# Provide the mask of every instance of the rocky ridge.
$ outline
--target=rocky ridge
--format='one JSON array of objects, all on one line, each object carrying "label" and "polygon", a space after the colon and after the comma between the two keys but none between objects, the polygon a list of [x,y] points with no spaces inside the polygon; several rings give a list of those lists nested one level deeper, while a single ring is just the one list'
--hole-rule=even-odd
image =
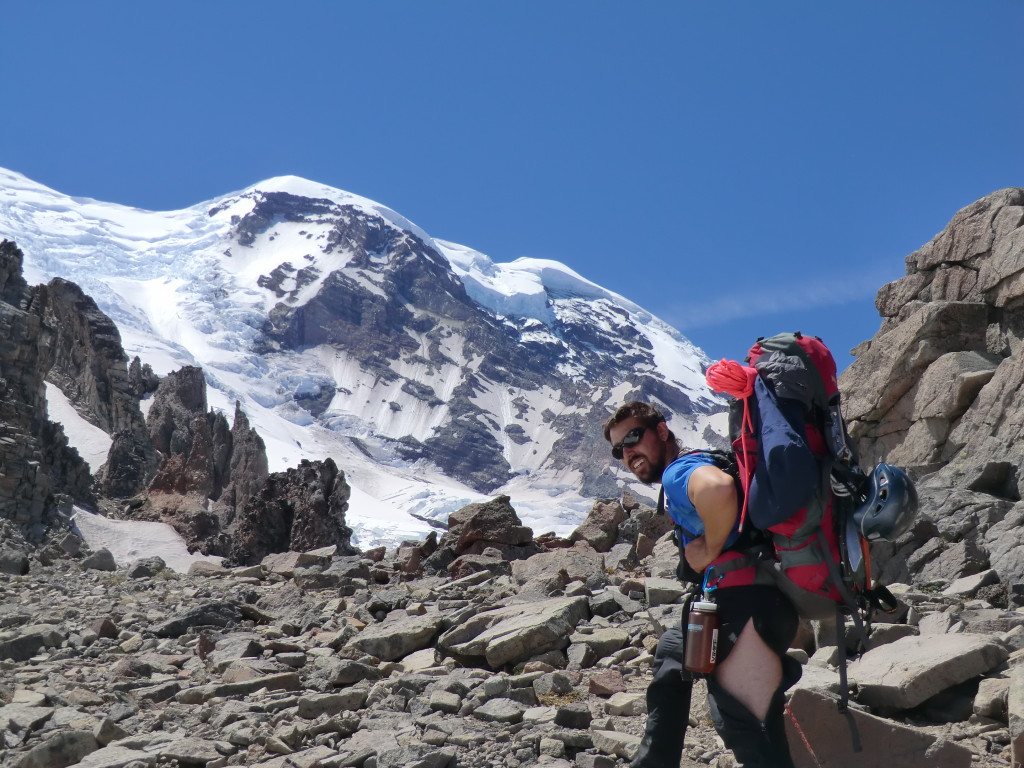
[{"label": "rocky ridge", "polygon": [[[223,414],[208,407],[206,378],[198,367],[186,367],[159,378],[136,358],[129,365],[116,327],[76,285],[59,279],[30,289],[21,277],[22,254],[11,242],[0,243],[0,318],[6,342],[0,353],[4,372],[0,393],[0,519],[10,520],[18,538],[52,550],[55,541],[68,531],[72,503],[116,516],[167,522],[179,532],[190,548],[248,565],[275,551],[331,545],[348,554],[354,553],[345,516],[350,490],[343,473],[331,459],[301,462],[297,468],[270,474],[264,443],[237,405],[231,426]],[[69,447],[61,426],[46,419],[46,384],[60,388],[79,412],[113,437],[106,462],[93,476],[75,449]],[[152,393],[145,418],[139,400]]]},{"label": "rocky ridge", "polygon": [[92,480],[88,467],[75,450],[69,447],[62,428],[42,417],[46,410],[45,381],[60,345],[60,333],[44,320],[44,306],[53,306],[44,298],[48,292],[42,287],[30,288],[22,276],[22,253],[11,243],[3,240],[0,244],[0,332],[3,366],[0,381],[0,517],[14,520],[30,540],[41,541],[66,496],[76,500],[93,501]]},{"label": "rocky ridge", "polygon": [[875,301],[883,321],[877,334],[854,350],[857,359],[840,377],[845,416],[866,464],[883,459],[909,469],[917,482],[924,511],[916,527],[897,543],[874,548],[883,581],[943,583],[991,569],[999,575],[1002,594],[994,598],[1001,605],[1024,606],[1024,541],[1021,537],[1024,446],[1022,423],[1024,411],[1024,279],[1024,189],[1010,188],[995,192],[958,212],[943,231],[906,259],[907,275],[881,288]]}]

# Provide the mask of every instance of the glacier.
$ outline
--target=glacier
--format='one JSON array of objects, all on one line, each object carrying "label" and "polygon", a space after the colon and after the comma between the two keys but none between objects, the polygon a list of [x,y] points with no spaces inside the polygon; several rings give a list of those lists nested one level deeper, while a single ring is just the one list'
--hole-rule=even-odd
[{"label": "glacier", "polygon": [[[538,532],[568,533],[580,522],[595,500],[581,492],[581,466],[551,459],[559,437],[540,414],[569,418],[583,409],[563,402],[564,393],[543,385],[514,392],[483,378],[471,402],[493,416],[488,423],[513,472],[505,485],[486,495],[447,475],[429,461],[404,459],[394,442],[405,435],[423,442],[445,427],[446,410],[411,396],[397,384],[383,385],[358,360],[327,345],[272,351],[258,349],[268,313],[281,306],[301,307],[320,291],[331,275],[344,270],[368,292],[388,291],[365,270],[349,270],[353,251],[332,245],[329,206],[348,206],[416,238],[443,258],[470,298],[528,343],[549,348],[565,344],[561,329],[570,324],[613,335],[629,322],[650,359],[636,371],[654,377],[698,406],[689,415],[672,406],[674,431],[689,446],[725,431],[724,405],[703,383],[707,357],[676,330],[627,299],[597,285],[556,261],[524,258],[501,264],[470,248],[435,238],[387,207],[366,198],[294,176],[277,177],[178,211],[155,212],[61,194],[11,170],[0,169],[0,237],[14,240],[25,254],[25,278],[31,285],[59,277],[78,283],[118,326],[125,351],[164,375],[185,365],[201,365],[207,377],[209,406],[231,415],[237,400],[266,443],[271,471],[280,471],[305,459],[333,458],[354,488],[347,518],[360,548],[422,537],[462,505],[503,493],[509,495],[524,522]],[[454,337],[440,346],[444,365],[425,365],[410,357],[392,364],[402,381],[423,382],[442,404],[481,360],[466,356]],[[277,219],[243,244],[237,232],[239,221],[252,214],[254,200],[269,193],[282,193],[325,204],[322,221],[310,214],[302,224]],[[72,444],[85,439],[90,463],[101,461],[95,434],[86,436],[56,392],[50,402],[51,418],[64,424]],[[593,394],[600,401],[587,405],[608,411],[632,390],[629,380]],[[570,351],[558,367],[558,375],[579,379],[588,372],[583,357]],[[326,412],[316,416],[298,403],[337,389]],[[650,497],[629,475],[615,469],[620,487]],[[517,442],[505,428],[518,416],[529,441]]]}]

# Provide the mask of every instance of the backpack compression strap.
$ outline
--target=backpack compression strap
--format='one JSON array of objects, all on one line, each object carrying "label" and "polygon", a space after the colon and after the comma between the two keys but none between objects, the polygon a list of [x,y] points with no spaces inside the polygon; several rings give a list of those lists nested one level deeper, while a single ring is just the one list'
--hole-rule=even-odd
[{"label": "backpack compression strap", "polygon": [[[754,383],[758,376],[756,369],[727,359],[723,359],[709,367],[706,373],[706,381],[713,391],[728,394],[743,402],[743,417],[741,435],[754,433],[749,403],[754,391]],[[743,500],[740,515],[739,531],[743,531],[747,512],[753,475],[753,468],[748,466],[749,458],[744,451],[736,450],[735,455],[739,470],[739,476],[743,493]]]}]

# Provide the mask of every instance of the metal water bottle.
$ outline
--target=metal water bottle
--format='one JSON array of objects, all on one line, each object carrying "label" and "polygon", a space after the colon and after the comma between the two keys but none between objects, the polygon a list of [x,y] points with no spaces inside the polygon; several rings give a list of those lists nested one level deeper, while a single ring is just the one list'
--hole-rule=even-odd
[{"label": "metal water bottle", "polygon": [[688,615],[684,662],[685,669],[692,672],[703,674],[711,673],[715,666],[717,653],[718,625],[717,604],[702,599],[693,603]]}]

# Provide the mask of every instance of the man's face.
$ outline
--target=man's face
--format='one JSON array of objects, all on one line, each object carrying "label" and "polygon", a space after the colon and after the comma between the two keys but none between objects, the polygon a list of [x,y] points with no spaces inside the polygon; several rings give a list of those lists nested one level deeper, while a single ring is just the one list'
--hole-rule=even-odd
[{"label": "man's face", "polygon": [[[636,418],[629,418],[613,426],[608,433],[613,449],[620,446],[622,451],[621,463],[641,481],[649,484],[659,481],[666,465],[667,444],[667,427],[663,422],[653,427],[644,425]],[[639,429],[644,431],[635,444],[627,445],[637,436],[633,431]],[[663,437],[661,431],[666,433]]]}]

